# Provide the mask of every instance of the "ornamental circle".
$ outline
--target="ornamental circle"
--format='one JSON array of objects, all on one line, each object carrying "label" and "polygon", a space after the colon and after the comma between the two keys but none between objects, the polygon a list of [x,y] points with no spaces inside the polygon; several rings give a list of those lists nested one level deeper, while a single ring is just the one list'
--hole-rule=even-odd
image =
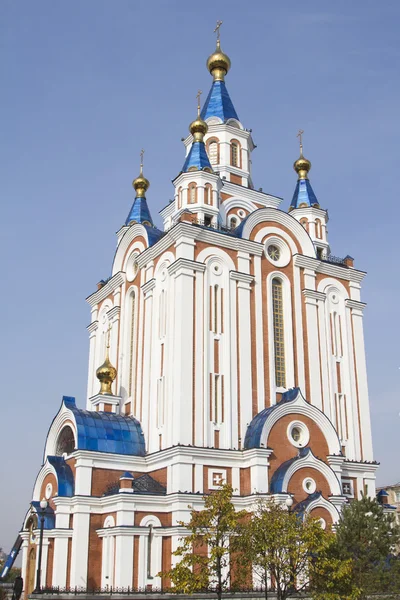
[{"label": "ornamental circle", "polygon": [[246,217],[246,213],[243,209],[239,209],[237,212],[238,216],[242,218],[245,218]]},{"label": "ornamental circle", "polygon": [[274,266],[279,267],[284,267],[288,265],[291,259],[291,252],[288,245],[284,240],[279,237],[275,236],[269,236],[265,241],[264,252],[265,256]]},{"label": "ornamental circle", "polygon": [[218,276],[221,275],[222,271],[221,267],[218,263],[214,263],[211,268],[213,273]]},{"label": "ornamental circle", "polygon": [[326,523],[325,519],[321,517],[320,519],[319,517],[319,522],[322,529],[325,530],[326,528]]},{"label": "ornamental circle", "polygon": [[45,497],[48,501],[51,498],[53,490],[52,484],[50,483],[49,482],[46,486],[45,491]]},{"label": "ornamental circle", "polygon": [[287,436],[291,444],[296,447],[299,448],[305,447],[308,443],[310,437],[309,430],[303,422],[299,421],[293,421],[288,425],[287,432]]},{"label": "ornamental circle", "polygon": [[302,483],[303,489],[307,494],[313,494],[316,490],[316,484],[315,480],[310,477],[308,477],[304,479]]},{"label": "ornamental circle", "polygon": [[138,267],[137,260],[138,254],[139,253],[136,252],[132,253],[128,260],[126,270],[126,277],[129,282],[133,281],[135,278],[138,272]]}]

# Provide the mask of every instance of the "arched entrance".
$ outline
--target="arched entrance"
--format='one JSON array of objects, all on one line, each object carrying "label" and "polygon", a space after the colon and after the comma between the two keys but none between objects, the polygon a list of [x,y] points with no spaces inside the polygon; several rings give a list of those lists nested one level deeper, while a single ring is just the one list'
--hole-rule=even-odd
[{"label": "arched entrance", "polygon": [[32,593],[35,587],[36,562],[36,547],[31,547],[28,555],[27,576],[25,590],[26,596]]}]

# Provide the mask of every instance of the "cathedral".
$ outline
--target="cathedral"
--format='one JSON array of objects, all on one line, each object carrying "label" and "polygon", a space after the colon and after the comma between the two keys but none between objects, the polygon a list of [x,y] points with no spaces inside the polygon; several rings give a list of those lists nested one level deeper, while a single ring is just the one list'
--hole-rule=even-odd
[{"label": "cathedral", "polygon": [[39,552],[40,501],[46,498],[41,573],[42,587],[79,588],[139,588],[153,591],[169,584],[157,575],[175,564],[174,552],[185,529],[178,522],[189,520],[191,510],[201,510],[204,496],[227,482],[233,486],[235,507],[251,510],[257,496],[267,494],[282,504],[291,497],[294,511],[320,519],[322,527],[334,526],[344,504],[364,493],[374,497],[376,463],[373,459],[363,328],[363,309],[360,293],[364,272],[355,268],[353,257],[338,258],[331,255],[328,236],[328,212],[309,180],[311,162],[304,156],[301,133],[299,158],[293,163],[297,179],[290,205],[254,186],[251,155],[255,147],[251,132],[240,119],[224,82],[232,64],[222,49],[218,35],[216,48],[206,61],[212,80],[208,96],[190,125],[181,168],[173,181],[174,197],[161,211],[162,229],[156,227],[152,217],[150,184],[143,172],[143,153],[139,175],[133,182],[135,197],[127,218],[117,233],[117,244],[110,276],[86,299],[90,306],[88,381],[86,408],[80,408],[74,397],[64,397],[47,434],[43,460],[14,553],[21,549],[25,593],[33,591]]}]

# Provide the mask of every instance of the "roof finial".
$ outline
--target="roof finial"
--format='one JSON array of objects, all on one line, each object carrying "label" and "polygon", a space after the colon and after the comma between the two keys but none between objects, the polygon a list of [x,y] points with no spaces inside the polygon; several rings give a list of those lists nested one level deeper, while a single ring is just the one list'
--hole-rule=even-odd
[{"label": "roof finial", "polygon": [[145,149],[144,151],[143,147],[140,153],[141,160],[140,165],[140,174],[143,175],[143,161]]},{"label": "roof finial", "polygon": [[303,156],[303,152],[302,135],[304,134],[304,130],[299,129],[297,136],[299,138],[300,146],[300,155],[301,157]]},{"label": "roof finial", "polygon": [[138,177],[133,180],[132,185],[136,192],[136,197],[145,197],[145,194],[150,185],[149,181],[144,177],[143,172],[144,149],[142,149],[140,153],[140,173]]},{"label": "roof finial", "polygon": [[113,395],[111,386],[116,377],[117,373],[116,369],[114,368],[109,359],[110,335],[112,327],[110,322],[107,330],[106,345],[106,356],[104,362],[96,371],[96,375],[101,385],[100,389],[99,394]]},{"label": "roof finial", "polygon": [[223,21],[221,20],[217,20],[216,26],[214,30],[214,33],[217,33],[217,47],[221,46],[220,45],[220,28],[223,23]]},{"label": "roof finial", "polygon": [[299,129],[296,137],[300,138],[299,139],[300,147],[300,157],[295,162],[293,166],[298,175],[298,180],[304,179],[308,179],[308,173],[311,168],[311,162],[303,156],[303,150],[302,135],[304,134],[304,130]]},{"label": "roof finial", "polygon": [[202,92],[201,90],[198,90],[198,92],[196,96],[197,100],[197,109],[198,113],[197,114],[199,118],[200,116],[200,100]]},{"label": "roof finial", "polygon": [[220,28],[223,22],[218,20],[215,28],[213,33],[217,33],[216,49],[212,55],[208,58],[207,63],[207,67],[210,72],[213,76],[215,81],[223,81],[225,76],[230,69],[231,63],[229,57],[221,50],[220,43]]}]

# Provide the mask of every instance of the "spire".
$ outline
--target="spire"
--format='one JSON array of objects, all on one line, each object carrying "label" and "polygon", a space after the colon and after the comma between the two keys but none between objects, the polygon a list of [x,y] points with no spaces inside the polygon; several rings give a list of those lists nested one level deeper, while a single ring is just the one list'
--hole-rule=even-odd
[{"label": "spire", "polygon": [[200,117],[200,97],[202,92],[199,89],[197,96],[197,118],[189,125],[189,130],[193,137],[193,142],[182,169],[182,172],[201,170],[212,172],[213,170],[209,161],[204,142],[204,137],[208,129],[206,122]]},{"label": "spire", "polygon": [[100,388],[99,394],[113,395],[111,387],[113,382],[117,376],[117,372],[115,368],[111,363],[109,359],[110,335],[111,329],[111,325],[110,325],[107,332],[106,353],[106,357],[104,362],[96,371],[96,376],[100,382],[101,387]]},{"label": "spire", "polygon": [[153,226],[153,222],[147,203],[145,195],[147,190],[150,186],[150,182],[143,176],[143,164],[144,150],[142,149],[140,154],[141,158],[140,167],[140,173],[138,177],[133,180],[132,185],[136,192],[136,196],[128,216],[125,222],[126,225],[130,225],[136,223],[140,223],[144,225]]},{"label": "spire", "polygon": [[298,174],[298,179],[289,210],[302,207],[313,206],[319,208],[319,203],[313,190],[308,178],[308,174],[311,168],[311,162],[303,156],[303,150],[302,136],[304,132],[303,130],[299,130],[297,137],[299,138],[300,148],[300,156],[294,163],[293,168]]},{"label": "spire", "polygon": [[218,117],[224,122],[231,118],[239,120],[238,116],[236,112],[227,90],[224,79],[230,68],[231,62],[228,56],[222,51],[220,43],[220,28],[223,21],[217,21],[217,25],[214,31],[217,35],[216,48],[215,52],[210,55],[207,61],[207,67],[214,79],[212,86],[202,110],[201,116],[204,120],[213,116]]}]

